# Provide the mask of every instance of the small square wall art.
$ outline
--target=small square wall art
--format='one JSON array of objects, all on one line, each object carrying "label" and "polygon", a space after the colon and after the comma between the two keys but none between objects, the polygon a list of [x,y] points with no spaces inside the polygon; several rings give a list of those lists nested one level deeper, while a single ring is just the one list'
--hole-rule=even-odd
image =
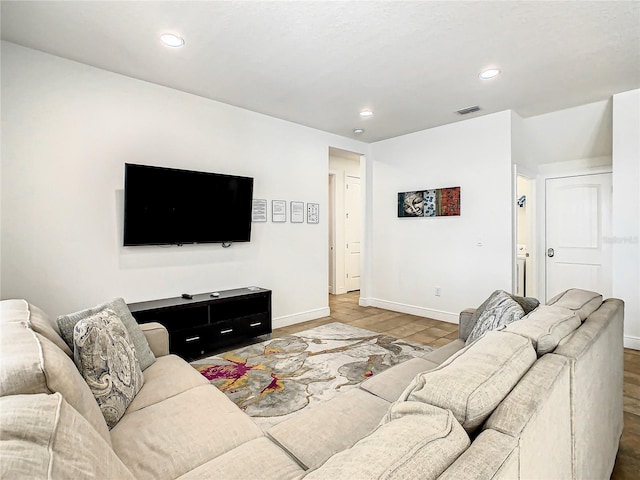
[{"label": "small square wall art", "polygon": [[460,216],[460,187],[450,187],[448,188],[442,188],[408,192],[398,193],[398,217],[426,217],[449,216]]}]

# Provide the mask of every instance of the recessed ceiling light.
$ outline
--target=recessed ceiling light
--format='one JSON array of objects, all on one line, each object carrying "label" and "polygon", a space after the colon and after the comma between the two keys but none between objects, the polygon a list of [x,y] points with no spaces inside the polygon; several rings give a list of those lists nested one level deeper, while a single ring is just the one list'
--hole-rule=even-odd
[{"label": "recessed ceiling light", "polygon": [[360,134],[364,133],[364,129],[360,128],[354,128],[353,132],[355,133],[353,134]]},{"label": "recessed ceiling light", "polygon": [[482,79],[490,79],[495,77],[501,73],[502,72],[498,69],[489,69],[482,71],[478,76]]},{"label": "recessed ceiling light", "polygon": [[185,43],[183,38],[174,34],[167,33],[160,36],[161,41],[166,45],[170,47],[177,48],[182,47]]},{"label": "recessed ceiling light", "polygon": [[371,110],[367,109],[360,111],[359,115],[364,118],[368,118],[372,116],[373,116],[373,112]]}]

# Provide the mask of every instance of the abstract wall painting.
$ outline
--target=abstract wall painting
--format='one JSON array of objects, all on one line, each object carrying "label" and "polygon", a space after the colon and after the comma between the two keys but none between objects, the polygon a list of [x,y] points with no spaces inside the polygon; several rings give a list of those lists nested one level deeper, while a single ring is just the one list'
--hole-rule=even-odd
[{"label": "abstract wall painting", "polygon": [[442,188],[408,192],[398,193],[398,217],[426,217],[449,216],[460,216],[460,187],[450,187],[448,188]]}]

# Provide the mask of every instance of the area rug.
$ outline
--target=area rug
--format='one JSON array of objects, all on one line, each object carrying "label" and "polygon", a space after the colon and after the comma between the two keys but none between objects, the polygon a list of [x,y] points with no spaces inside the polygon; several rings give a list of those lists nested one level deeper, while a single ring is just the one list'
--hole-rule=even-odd
[{"label": "area rug", "polygon": [[213,384],[223,392],[262,427],[267,428],[284,420],[306,408],[311,408],[334,397],[339,393],[355,387],[366,379],[391,367],[432,350],[430,347],[397,339],[390,336],[335,322],[291,335],[266,341],[193,362],[193,366]]}]

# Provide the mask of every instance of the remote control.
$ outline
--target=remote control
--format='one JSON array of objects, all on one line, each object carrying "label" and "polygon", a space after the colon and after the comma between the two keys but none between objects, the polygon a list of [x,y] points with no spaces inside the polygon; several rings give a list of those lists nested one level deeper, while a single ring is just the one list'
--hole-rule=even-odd
[{"label": "remote control", "polygon": [[218,292],[214,292],[209,295],[212,297],[219,297],[220,294]]},{"label": "remote control", "polygon": [[184,293],[182,294],[182,298],[187,299],[193,299],[193,295],[192,294]]}]

